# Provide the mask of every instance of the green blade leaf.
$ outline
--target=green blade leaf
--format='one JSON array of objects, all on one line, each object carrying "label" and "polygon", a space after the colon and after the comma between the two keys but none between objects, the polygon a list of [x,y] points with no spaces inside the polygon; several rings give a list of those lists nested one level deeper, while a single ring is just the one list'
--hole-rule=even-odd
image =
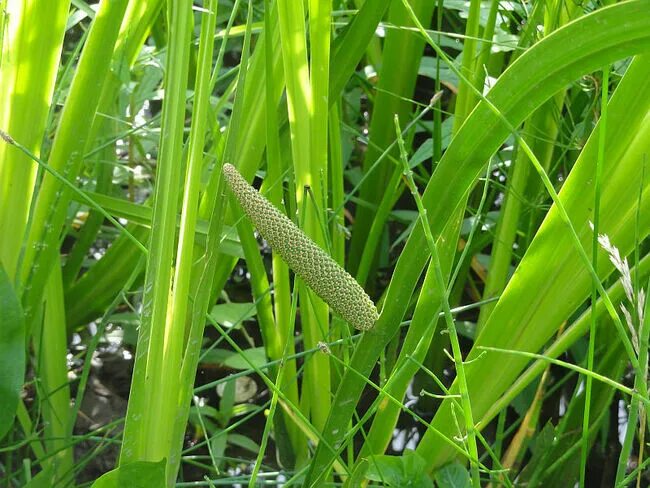
[{"label": "green blade leaf", "polygon": [[2,265],[0,263],[0,439],[8,432],[12,425],[20,397],[20,392],[23,382],[25,366],[25,324],[21,307],[10,280]]},{"label": "green blade leaf", "polygon": [[156,486],[161,487],[165,486],[165,472],[166,460],[164,459],[158,462],[135,462],[127,464],[106,473],[99,478],[93,483],[92,488],[147,488]]}]

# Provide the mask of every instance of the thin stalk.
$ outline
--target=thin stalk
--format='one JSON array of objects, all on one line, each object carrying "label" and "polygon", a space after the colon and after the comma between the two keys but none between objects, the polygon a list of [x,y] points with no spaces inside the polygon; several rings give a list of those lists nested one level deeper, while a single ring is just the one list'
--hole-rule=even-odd
[{"label": "thin stalk", "polygon": [[632,400],[629,407],[625,434],[623,443],[619,457],[617,468],[615,484],[616,487],[623,487],[621,479],[625,476],[629,458],[631,453],[635,436],[635,432],[638,424],[639,416],[638,402]]},{"label": "thin stalk", "polygon": [[[592,252],[592,265],[596,275],[598,271],[598,255],[599,245],[598,241],[600,217],[600,209],[602,178],[602,168],[605,155],[607,120],[607,112],[609,81],[609,66],[606,66],[603,71],[601,98],[601,112],[599,129],[598,152],[595,175],[593,227]],[[587,376],[585,386],[585,401],[582,430],[582,440],[580,474],[580,486],[585,486],[586,478],[586,469],[589,446],[588,438],[589,432],[592,386],[593,381],[591,376]],[[587,369],[593,372],[595,349],[597,319],[595,306],[598,299],[598,290],[594,282],[592,286],[591,299],[591,316],[587,362]]]},{"label": "thin stalk", "polygon": [[[186,347],[193,348],[196,344],[184,344],[189,333],[187,321],[190,304],[191,277],[193,264],[196,258],[195,235],[198,217],[199,196],[202,184],[201,173],[203,166],[203,155],[209,110],[210,84],[214,42],[212,37],[215,30],[218,4],[218,0],[204,0],[204,9],[201,19],[201,30],[200,34],[194,103],[189,141],[188,157],[182,201],[181,216],[173,282],[167,317],[168,353],[162,365],[161,378],[178,378],[177,372],[182,368],[182,361]],[[169,388],[170,406],[164,410],[166,416],[155,420],[170,427],[157,430],[165,432],[166,437],[162,449],[173,450],[174,434],[174,422],[178,415],[178,404],[184,402],[185,398],[172,398],[179,393],[172,382],[162,388]],[[176,480],[176,470],[172,463],[167,473],[167,480],[170,485]],[[187,53],[177,53],[184,58]],[[184,21],[189,23],[189,18]]]},{"label": "thin stalk", "polygon": [[38,334],[34,339],[38,376],[42,384],[37,386],[45,423],[44,436],[44,443],[47,455],[52,456],[48,462],[52,470],[51,474],[53,478],[66,478],[66,483],[71,481],[69,477],[73,464],[73,457],[70,427],[73,423],[70,406],[70,391],[67,373],[67,339],[61,270],[60,263],[53,267],[45,292],[46,303],[43,322],[34,333]]},{"label": "thin stalk", "polygon": [[[288,115],[291,138],[291,150],[296,184],[295,193],[297,208],[305,208],[305,216],[300,225],[308,236],[323,248],[324,238],[319,224],[318,215],[319,211],[304,198],[306,188],[311,188],[316,198],[316,202],[321,202],[326,190],[321,185],[320,171],[326,171],[326,167],[320,167],[323,158],[320,154],[317,161],[313,161],[314,150],[312,144],[322,148],[322,144],[311,139],[315,134],[311,127],[319,116],[326,118],[327,114],[315,113],[307,53],[307,35],[305,31],[305,15],[302,2],[292,2],[288,0],[278,0],[277,4],[278,8],[284,70],[286,83]],[[322,355],[316,355],[306,365],[307,389],[302,393],[308,395],[312,421],[318,430],[323,427],[329,414],[330,396],[330,371],[328,358]],[[325,339],[328,327],[328,307],[305,287],[300,287],[300,313],[305,348],[312,348],[320,341]]]},{"label": "thin stalk", "polygon": [[482,90],[482,86],[477,85],[479,80],[477,76],[477,71],[483,67],[477,66],[477,39],[479,35],[480,23],[480,14],[481,0],[471,0],[465,32],[465,37],[462,54],[462,61],[460,72],[464,75],[461,79],[458,89],[458,93],[456,97],[456,105],[454,113],[454,121],[453,132],[456,133],[467,117],[476,103],[477,99],[476,94],[476,90]]},{"label": "thin stalk", "polygon": [[181,164],[185,107],[185,94],[187,86],[192,8],[190,0],[168,3],[168,15],[170,25],[168,69],[165,74],[166,96],[163,105],[160,145],[152,224],[152,234],[145,278],[141,326],[138,338],[136,359],[125,425],[124,440],[120,456],[120,465],[135,461],[158,461],[169,456],[179,388],[179,374],[184,334],[184,329],[173,328],[167,317],[170,295],[177,215],[182,184]]},{"label": "thin stalk", "polygon": [[[364,244],[360,261],[357,267],[356,279],[360,284],[364,285],[369,277],[378,246],[390,213],[395,203],[402,193],[401,180],[401,173],[399,165],[394,165],[392,174],[386,185],[387,191],[383,192],[377,208],[374,213],[371,224],[367,233],[364,237]],[[391,157],[390,153],[397,143],[397,139],[394,139],[387,147],[376,160],[371,168],[365,173],[364,178],[370,175],[386,157]],[[412,119],[400,135],[403,137],[416,126],[417,123],[433,109],[433,103],[423,109],[417,116]],[[354,189],[348,196],[348,199],[354,193]],[[431,102],[437,101],[434,97]],[[361,181],[357,186],[361,186]]]},{"label": "thin stalk", "polygon": [[[18,404],[16,414],[16,418],[25,436],[29,440],[28,444],[37,459],[46,460],[46,454],[44,446],[34,429],[33,423],[23,400],[21,399]],[[42,463],[40,464],[45,468],[48,464]]]},{"label": "thin stalk", "polygon": [[596,380],[601,382],[626,394],[638,399],[646,404],[650,404],[650,399],[645,398],[634,390],[619,383],[606,376],[590,371],[585,368],[569,363],[565,361],[559,360],[539,354],[522,351],[509,350],[485,346],[479,346],[479,350],[490,351],[518,355],[528,358],[537,359],[551,363],[591,377]]},{"label": "thin stalk", "polygon": [[329,122],[330,126],[329,134],[330,144],[330,169],[329,173],[330,179],[331,199],[329,208],[337,210],[332,210],[330,231],[332,244],[332,255],[335,261],[343,267],[345,259],[345,221],[343,208],[345,196],[344,183],[344,163],[342,159],[342,150],[340,115],[340,104],[333,104],[329,112],[330,120]]},{"label": "thin stalk", "polygon": [[478,53],[474,69],[474,78],[473,82],[474,86],[480,89],[485,85],[485,77],[487,73],[487,68],[493,43],[493,39],[495,30],[497,16],[499,9],[499,0],[491,0],[488,16],[486,23],[481,34],[482,40],[478,49]]},{"label": "thin stalk", "polygon": [[[619,456],[615,481],[615,486],[625,486],[622,481],[625,476],[629,459],[631,455],[636,430],[639,425],[639,439],[643,438],[642,431],[645,427],[644,422],[639,422],[639,418],[643,419],[644,412],[648,410],[650,402],[646,401],[644,406],[642,402],[648,398],[631,398],[626,428],[622,447]],[[635,372],[635,380],[634,385],[635,391],[642,391],[647,384],[648,366],[648,348],[650,329],[647,316],[650,309],[646,300],[643,322],[639,324],[639,367]],[[638,276],[637,272],[634,276]]]},{"label": "thin stalk", "polygon": [[[433,140],[433,148],[432,155],[433,162],[439,162],[442,156],[442,108],[440,105],[437,110],[434,111],[432,136]],[[444,0],[437,0],[436,7],[436,28],[438,32],[437,39],[439,45],[441,42],[442,24],[444,8]],[[441,59],[436,56],[436,68],[435,93],[440,93],[442,85],[441,82]]]},{"label": "thin stalk", "polygon": [[[394,129],[391,118],[393,114],[398,114],[402,120],[407,119],[412,110],[411,100],[415,87],[424,44],[417,34],[406,29],[389,29],[383,44],[382,65],[379,73],[369,130],[370,143],[364,155],[363,164],[363,172],[367,174],[367,179],[361,189],[360,197],[369,206],[356,206],[355,221],[348,257],[348,266],[352,274],[356,275],[366,241],[375,213],[374,209],[380,202],[383,192],[376,190],[386,187],[390,180],[394,167],[389,161],[383,160],[378,165],[377,161],[386,148],[394,145]],[[403,26],[411,24],[408,13],[399,2],[390,2],[388,20],[393,24]],[[412,8],[418,18],[426,23],[430,21],[435,2],[431,0],[412,0]],[[377,249],[372,247],[371,276],[377,265]],[[396,158],[398,152],[394,149],[389,152]]]},{"label": "thin stalk", "polygon": [[[647,295],[650,290],[650,286],[647,286],[644,292],[640,284],[640,277],[638,272],[635,272],[633,286],[635,291],[633,307],[636,313],[638,321],[639,363],[639,368],[635,373],[635,385],[648,385],[648,351],[650,339],[650,325],[647,318],[649,309],[647,304]],[[644,154],[643,166],[641,174],[641,180],[639,188],[635,227],[635,239],[634,262],[638,264],[640,257],[640,238],[643,186],[645,182],[646,166],[646,157]],[[647,408],[640,406],[639,423],[639,444],[638,465],[642,465],[643,461],[645,446],[645,439],[647,427]],[[641,480],[642,474],[640,470],[637,476],[637,488],[641,488]],[[644,305],[643,300],[646,301]]]},{"label": "thin stalk", "polygon": [[621,481],[620,485],[616,485],[621,487],[625,487],[629,486],[629,484],[633,482],[634,478],[638,478],[639,475],[644,473],[650,465],[650,458],[646,458],[643,462],[636,467]]},{"label": "thin stalk", "polygon": [[[235,20],[239,11],[241,0],[235,0],[235,1],[231,9],[231,13],[228,19],[226,27],[223,31],[222,40],[213,71],[209,83],[209,92],[213,93],[215,89],[216,85],[219,80],[219,75],[221,71],[228,41],[231,37],[231,30]],[[246,34],[246,28],[243,33]]]},{"label": "thin stalk", "polygon": [[[491,407],[483,416],[480,421],[482,425],[486,424],[509,404],[525,387],[545,370],[547,363],[543,360],[538,360],[520,375],[514,383]],[[591,318],[591,309],[588,309],[547,348],[542,355],[545,358],[556,358],[563,353],[589,330]],[[607,290],[614,303],[620,301],[624,296],[622,284],[619,280]],[[650,256],[646,256],[634,269],[641,276],[646,277],[650,272]],[[603,316],[607,313],[601,298],[596,305],[598,320],[602,321]]]},{"label": "thin stalk", "polygon": [[472,477],[472,483],[475,488],[480,487],[480,478],[478,462],[478,453],[476,441],[476,434],[466,380],[462,354],[455,325],[455,321],[452,315],[449,303],[448,294],[436,243],[433,237],[427,216],[427,212],[423,204],[409,166],[408,159],[401,134],[398,117],[395,116],[394,121],[403,169],[407,184],[415,200],[419,216],[426,238],[433,265],[437,285],[442,297],[442,307],[450,338],[461,398],[461,403],[463,410]]},{"label": "thin stalk", "polygon": [[[282,80],[277,80],[274,72],[273,47],[271,42],[266,42],[264,52],[266,75],[265,80],[266,128],[266,144],[267,178],[271,183],[268,194],[269,200],[279,209],[283,209],[283,190],[284,170],[280,150],[276,91],[276,85],[282,86]],[[272,252],[272,268],[274,291],[273,297],[274,301],[273,306],[276,329],[279,335],[280,343],[287,342],[287,338],[291,336],[289,324],[291,323],[291,289],[288,266],[277,253]],[[280,384],[283,390],[294,403],[298,404],[298,388],[295,361],[287,361],[282,371],[285,377]],[[285,423],[292,445],[297,464],[307,458],[307,446],[296,425],[285,415]],[[264,30],[271,38],[272,28],[271,8],[270,0],[265,0],[264,21]],[[289,341],[287,355],[295,354],[295,346],[293,341]]]},{"label": "thin stalk", "polygon": [[402,181],[400,168],[396,165],[392,176],[385,186],[386,190],[383,194],[375,213],[372,223],[366,236],[364,247],[355,277],[361,285],[365,285],[371,272],[371,268],[378,248],[380,240],[384,232],[384,227],[394,206],[396,201],[402,193]]},{"label": "thin stalk", "polygon": [[284,363],[281,365],[276,378],[276,390],[272,393],[271,403],[265,425],[262,435],[262,439],[260,443],[260,448],[254,464],[250,479],[248,484],[249,488],[253,488],[256,486],[257,478],[266,450],[271,430],[275,417],[278,398],[277,392],[282,386],[282,374],[284,370]]},{"label": "thin stalk", "polygon": [[[647,385],[648,381],[648,376],[649,356],[648,352],[650,347],[650,321],[648,318],[650,308],[646,299],[644,314],[644,318],[640,325],[639,336],[639,369],[636,371],[635,382]],[[641,406],[639,433],[639,464],[643,464],[643,460],[645,447],[645,439],[647,427],[647,416],[648,410],[647,406]],[[637,476],[637,488],[641,488],[641,481],[642,473],[640,470]],[[646,287],[646,294],[650,287],[650,282]]]},{"label": "thin stalk", "polygon": [[[63,285],[65,290],[69,289],[76,279],[83,265],[85,258],[96,239],[103,223],[105,217],[95,209],[91,209],[72,249],[67,256],[63,270]],[[111,164],[106,164],[106,161],[110,161],[115,158],[115,145],[106,145],[96,158],[95,169],[95,176],[96,180],[95,191],[102,194],[109,193],[112,185],[113,167]],[[104,132],[108,132],[115,127],[115,123],[108,120],[103,121]]]},{"label": "thin stalk", "polygon": [[[423,362],[429,349],[440,318],[444,318],[444,313],[441,309],[441,296],[437,286],[432,262],[430,262],[421,287],[417,303],[398,357],[397,365],[392,372],[384,388],[397,398],[403,398],[411,379],[417,372],[418,363]],[[389,442],[398,418],[400,409],[395,404],[386,404],[382,402],[373,420],[372,426],[362,449],[360,456],[370,451],[375,454],[383,453]],[[457,248],[456,242],[448,236],[457,236],[462,219],[460,215],[456,215],[445,229],[437,242],[445,279],[448,277]],[[452,288],[472,248],[472,242],[476,231],[481,225],[481,221],[477,217],[472,228],[466,244],[450,279],[448,289]],[[486,179],[477,215],[480,215],[487,198],[488,179]],[[452,309],[452,313],[457,313],[457,309]]]},{"label": "thin stalk", "polygon": [[[263,459],[271,428],[275,417],[275,412],[278,400],[278,391],[282,391],[282,384],[285,377],[284,370],[288,363],[284,361],[280,363],[276,380],[276,387],[273,392],[269,412],[260,444],[260,448],[249,483],[249,488],[253,488]],[[295,324],[297,301],[296,299],[298,294],[294,293],[292,302],[290,323],[288,327],[290,333],[294,330]],[[290,345],[292,342],[293,333],[287,335],[285,340],[283,353],[281,353],[282,357],[286,357],[290,349]],[[276,443],[278,433],[276,431]]]},{"label": "thin stalk", "polygon": [[[177,414],[174,420],[173,434],[167,471],[168,483],[172,483],[181,461],[182,440],[185,432],[195,377],[200,355],[204,324],[212,319],[207,312],[210,305],[216,298],[216,292],[223,287],[227,278],[226,271],[230,271],[234,265],[235,260],[219,252],[223,240],[224,220],[228,206],[223,178],[216,177],[214,192],[210,194],[214,201],[206,207],[199,207],[199,216],[203,216],[202,211],[209,211],[209,226],[201,260],[197,265],[196,275],[193,279],[192,295],[194,299],[191,303],[192,307],[189,311],[189,328],[180,371],[179,391],[176,404]],[[242,114],[242,106],[247,77],[252,21],[252,9],[248,8],[246,30],[244,39],[240,69],[238,73],[237,88],[230,125],[225,139],[223,153],[225,158],[233,157],[239,132]],[[221,175],[221,164],[218,162],[213,171]],[[222,269],[218,269],[218,262],[223,263]],[[205,192],[202,197],[207,198]],[[213,149],[218,153],[218,148]]]}]

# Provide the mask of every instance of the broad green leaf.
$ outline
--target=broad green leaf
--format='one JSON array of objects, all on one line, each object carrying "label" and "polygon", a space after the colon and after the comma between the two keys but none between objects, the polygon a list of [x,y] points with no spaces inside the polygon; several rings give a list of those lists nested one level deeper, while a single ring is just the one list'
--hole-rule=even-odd
[{"label": "broad green leaf", "polygon": [[48,466],[31,479],[23,488],[51,488],[52,484],[52,476],[53,478],[52,467]]},{"label": "broad green leaf", "polygon": [[249,451],[254,453],[258,452],[260,448],[259,444],[258,444],[248,437],[238,434],[228,434],[228,443]]},{"label": "broad green leaf", "polygon": [[333,103],[342,91],[345,85],[356,68],[359,61],[365,52],[371,39],[375,34],[376,29],[389,6],[390,2],[383,0],[365,0],[358,12],[342,34],[334,40],[332,48],[330,92],[329,100]]},{"label": "broad green leaf", "polygon": [[[432,79],[436,78],[437,59],[433,57],[423,57],[420,62],[418,74]],[[448,84],[452,86],[458,86],[459,80],[457,76],[448,66],[441,64],[440,69],[440,81]]]},{"label": "broad green leaf", "polygon": [[211,311],[210,314],[215,321],[224,326],[229,328],[238,325],[242,322],[256,316],[256,308],[254,303],[242,303],[228,302],[230,303],[219,304],[214,306]]},{"label": "broad green leaf", "polygon": [[424,143],[423,142],[410,159],[409,164],[410,168],[414,168],[420,164],[424,161],[431,159],[433,154],[433,143],[432,139],[427,139]]},{"label": "broad green leaf", "polygon": [[228,436],[223,430],[219,430],[210,440],[211,445],[211,449],[213,454],[217,460],[222,459],[224,456],[227,445],[227,440]]},{"label": "broad green leaf", "polygon": [[149,462],[139,461],[123,465],[103,475],[93,483],[92,488],[140,488],[165,487],[165,473],[166,459],[158,462]]},{"label": "broad green leaf", "polygon": [[366,478],[365,475],[368,469],[369,463],[367,458],[362,458],[357,464],[354,470],[351,475],[346,482],[345,487],[350,487],[363,486],[363,483]]},{"label": "broad green leaf", "polygon": [[471,486],[471,481],[469,473],[466,468],[459,463],[455,462],[445,466],[436,473],[435,480],[438,488],[467,488]]},{"label": "broad green leaf", "polygon": [[384,455],[372,456],[368,461],[368,469],[366,473],[366,478],[373,481],[383,482],[385,486],[399,488],[405,487],[420,488],[433,488],[433,482],[426,473],[426,468],[424,460],[413,451],[407,451],[401,456],[394,456]]},{"label": "broad green leaf", "polygon": [[[202,356],[201,363],[206,364],[216,364],[239,370],[246,370],[250,368],[250,363],[245,360],[236,352],[223,349],[214,349],[210,350]],[[260,367],[266,364],[267,360],[266,359],[265,349],[262,347],[257,347],[244,350],[247,357],[255,366]]]},{"label": "broad green leaf", "polygon": [[20,391],[23,383],[25,367],[25,328],[24,319],[20,304],[7,274],[0,263],[0,439],[8,432],[12,425],[20,397]]}]

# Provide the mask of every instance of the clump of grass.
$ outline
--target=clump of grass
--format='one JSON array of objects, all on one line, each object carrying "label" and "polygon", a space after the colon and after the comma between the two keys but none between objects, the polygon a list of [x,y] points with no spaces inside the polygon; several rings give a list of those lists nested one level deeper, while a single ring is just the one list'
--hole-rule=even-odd
[{"label": "clump of grass", "polygon": [[223,172],[232,191],[237,198],[244,211],[273,249],[283,258],[296,274],[343,318],[359,330],[370,330],[378,319],[378,313],[375,305],[363,289],[350,274],[338,264],[288,218],[264,197],[245,181],[233,165],[225,163],[223,167]]}]

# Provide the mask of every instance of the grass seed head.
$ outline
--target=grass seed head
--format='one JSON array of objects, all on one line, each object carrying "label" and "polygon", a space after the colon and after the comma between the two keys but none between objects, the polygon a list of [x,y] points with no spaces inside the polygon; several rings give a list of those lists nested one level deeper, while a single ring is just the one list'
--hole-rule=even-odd
[{"label": "grass seed head", "polygon": [[[634,312],[635,292],[631,276],[631,272],[627,258],[622,258],[619,249],[611,243],[609,236],[605,234],[599,234],[597,238],[600,245],[608,254],[610,261],[621,276],[621,282],[627,299],[632,306]],[[631,334],[632,343],[638,354],[639,348],[639,340],[638,335],[632,315],[622,303],[620,307]],[[645,291],[641,288],[636,295],[636,309],[638,324],[644,323],[645,295]],[[594,230],[593,223],[589,222],[591,229]]]},{"label": "grass seed head", "polygon": [[299,277],[339,315],[359,330],[367,330],[373,327],[378,317],[378,312],[373,302],[356,280],[315,243],[286,216],[251,186],[244,179],[233,165],[226,163],[223,167],[223,172],[230,188],[236,197],[245,213],[269,244]]}]

